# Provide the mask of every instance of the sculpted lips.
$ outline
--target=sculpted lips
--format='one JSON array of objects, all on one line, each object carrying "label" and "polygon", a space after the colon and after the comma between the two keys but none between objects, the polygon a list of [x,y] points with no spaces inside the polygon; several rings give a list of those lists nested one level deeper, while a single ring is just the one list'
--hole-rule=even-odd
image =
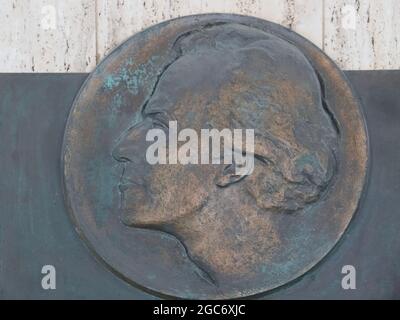
[{"label": "sculpted lips", "polygon": [[136,200],[145,194],[145,185],[143,179],[139,177],[135,177],[127,176],[127,169],[125,164],[118,186],[118,190],[120,195],[120,208],[123,209],[126,203],[126,199],[130,197],[136,198]]},{"label": "sculpted lips", "polygon": [[121,182],[123,183],[119,183],[118,186],[119,191],[122,193],[126,191],[131,188],[140,186],[140,185],[136,183],[132,183],[128,182],[129,183]]},{"label": "sculpted lips", "polygon": [[132,180],[134,179],[130,179],[124,178],[122,175],[122,177],[119,184],[118,185],[118,189],[121,194],[122,194],[125,192],[126,192],[131,189],[144,188],[143,181],[142,181],[138,179]]},{"label": "sculpted lips", "polygon": [[138,187],[143,187],[144,182],[143,181],[141,177],[137,176],[134,177],[129,175],[128,176],[128,172],[129,168],[127,168],[127,163],[124,163],[121,175],[119,180],[118,187],[120,193],[122,193],[126,191],[131,188]]}]

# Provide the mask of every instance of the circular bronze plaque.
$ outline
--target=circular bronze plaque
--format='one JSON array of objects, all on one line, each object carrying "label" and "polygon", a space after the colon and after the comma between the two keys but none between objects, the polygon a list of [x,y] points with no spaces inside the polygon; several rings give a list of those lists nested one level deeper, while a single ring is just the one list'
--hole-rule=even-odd
[{"label": "circular bronze plaque", "polygon": [[[131,284],[163,296],[189,298],[236,298],[262,293],[286,284],[310,270],[333,248],[345,231],[356,210],[365,184],[368,159],[367,135],[360,105],[343,74],[327,56],[305,39],[283,27],[255,18],[232,15],[211,14],[180,18],[157,25],[133,36],[106,57],[85,82],[75,100],[67,123],[62,154],[65,195],[73,222],[82,239],[94,254],[116,274]],[[202,130],[249,129],[254,133],[254,150],[241,148],[241,155],[253,155],[254,167],[245,175],[237,175],[238,162],[198,164],[192,159],[191,164],[173,163],[173,156],[169,154],[174,135],[174,120],[180,136],[183,129],[190,129],[201,137]],[[152,164],[146,155],[155,142],[147,138],[151,128],[164,133],[168,143],[153,155],[168,154],[168,164]],[[180,148],[190,137],[186,136],[177,143]]]}]

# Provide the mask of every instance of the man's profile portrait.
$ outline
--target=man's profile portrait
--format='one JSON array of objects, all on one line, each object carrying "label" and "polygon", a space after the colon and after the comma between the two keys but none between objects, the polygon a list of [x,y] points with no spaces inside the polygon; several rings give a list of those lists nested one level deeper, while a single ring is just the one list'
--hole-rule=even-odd
[{"label": "man's profile portrait", "polygon": [[[268,260],[275,255],[277,246],[286,240],[279,234],[279,227],[270,217],[280,215],[294,215],[290,222],[301,224],[301,217],[295,217],[298,212],[304,212],[323,198],[337,170],[337,152],[339,129],[324,100],[324,89],[319,76],[306,56],[292,44],[276,36],[239,24],[232,23],[212,26],[183,35],[171,46],[176,58],[162,71],[156,82],[151,94],[132,118],[137,120],[123,132],[111,151],[112,156],[123,168],[118,187],[120,195],[120,215],[123,225],[135,228],[153,229],[168,233],[177,238],[187,250],[188,256],[210,283],[217,286],[226,278],[259,272]],[[149,143],[145,137],[149,129],[158,128],[168,133],[169,121],[176,121],[179,129],[191,128],[200,134],[200,129],[254,129],[254,171],[246,176],[235,175],[235,164],[181,164],[149,165],[145,156]]]},{"label": "man's profile portrait", "polygon": [[366,178],[368,159],[368,141],[360,104],[346,78],[334,63],[317,47],[294,32],[276,24],[253,17],[221,14],[206,14],[179,18],[161,23],[134,35],[109,54],[88,77],[75,99],[66,125],[62,156],[65,197],[72,223],[86,246],[111,272],[136,289],[162,297],[202,299],[247,297],[268,292],[304,275],[327,255],[342,237],[358,207]]}]

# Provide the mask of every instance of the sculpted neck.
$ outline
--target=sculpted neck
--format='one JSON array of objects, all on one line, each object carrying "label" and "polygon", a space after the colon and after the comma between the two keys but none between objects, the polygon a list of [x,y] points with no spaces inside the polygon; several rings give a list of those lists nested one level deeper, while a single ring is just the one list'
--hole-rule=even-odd
[{"label": "sculpted neck", "polygon": [[211,197],[206,206],[169,226],[167,231],[177,237],[187,249],[189,257],[197,266],[211,276],[217,283],[220,276],[231,276],[247,274],[266,264],[266,259],[272,252],[272,248],[277,246],[277,235],[269,218],[271,213],[258,211],[250,199],[244,199],[243,194],[239,194],[239,189],[232,188],[228,190],[219,190],[223,192],[229,191],[229,195],[221,195],[221,192],[215,193],[216,197]]}]

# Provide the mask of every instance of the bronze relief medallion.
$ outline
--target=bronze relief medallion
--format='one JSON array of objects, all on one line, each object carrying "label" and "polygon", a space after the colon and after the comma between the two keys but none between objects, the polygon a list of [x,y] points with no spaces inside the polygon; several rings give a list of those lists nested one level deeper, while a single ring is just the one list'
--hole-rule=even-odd
[{"label": "bronze relief medallion", "polygon": [[[366,181],[368,158],[368,141],[361,107],[344,75],[326,55],[304,38],[281,26],[251,17],[221,14],[208,14],[180,18],[162,23],[143,31],[127,40],[104,59],[86,80],[75,100],[66,126],[62,157],[65,196],[74,225],[86,245],[110,270],[131,284],[163,297],[206,299],[244,297],[266,292],[290,282],[308,271],[324,258],[342,236],[356,211]],[[235,164],[149,164],[145,154],[151,143],[145,139],[150,129],[157,128],[170,136],[170,121],[176,121],[179,129],[190,128],[200,134],[201,129],[254,129],[254,169],[246,177],[235,174]]]}]

